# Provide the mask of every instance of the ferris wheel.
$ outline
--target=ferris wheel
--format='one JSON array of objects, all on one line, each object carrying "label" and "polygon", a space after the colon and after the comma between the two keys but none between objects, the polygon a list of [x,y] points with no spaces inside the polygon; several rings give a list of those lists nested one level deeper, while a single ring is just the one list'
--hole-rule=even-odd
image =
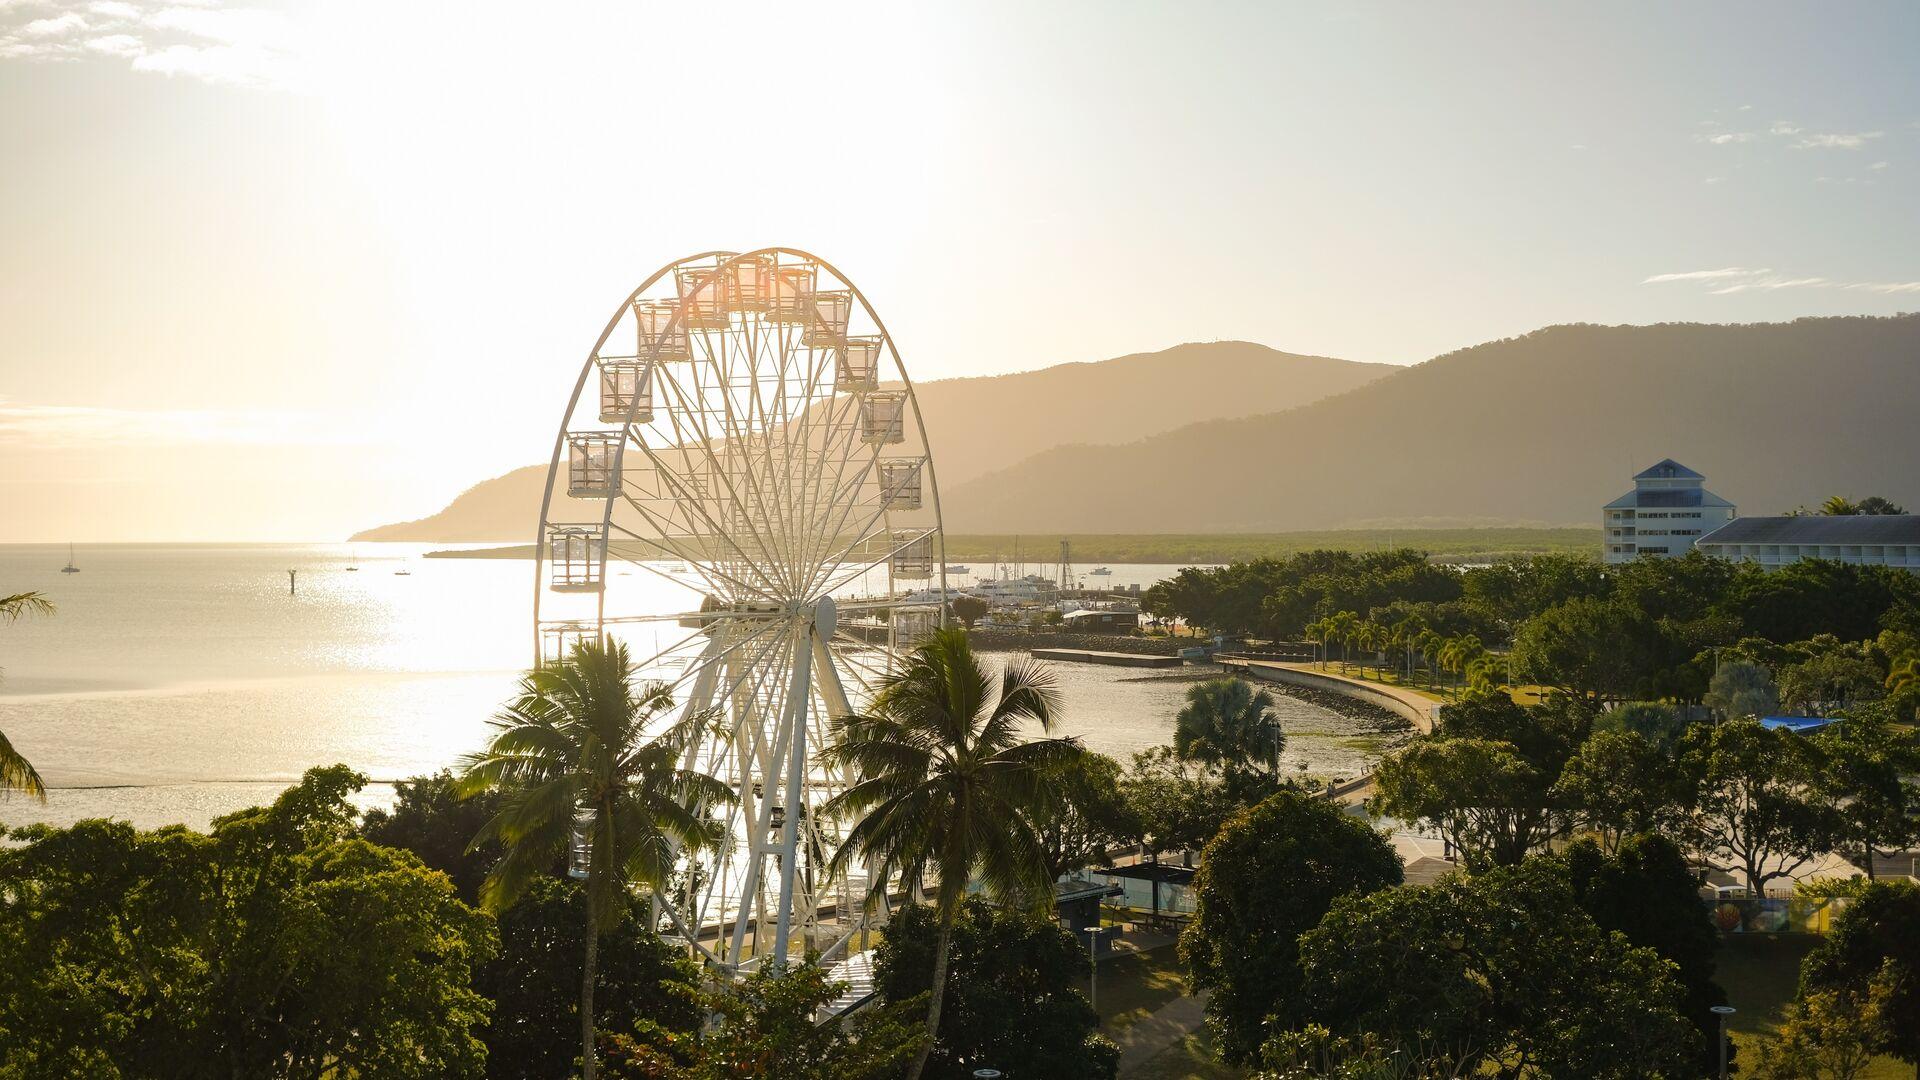
[{"label": "ferris wheel", "polygon": [[858,867],[835,877],[827,865],[840,840],[839,826],[814,809],[847,787],[848,778],[815,763],[831,718],[861,709],[910,646],[945,620],[945,553],[933,463],[911,384],[893,343],[867,299],[833,266],[800,250],[769,248],[745,253],[709,252],[664,266],[620,304],[583,365],[556,440],[541,514],[534,607],[535,663],[551,663],[585,640],[624,640],[644,677],[673,687],[677,716],[700,714],[712,720],[684,763],[730,785],[738,799],[728,808],[710,808],[724,835],[719,851],[684,854],[678,879],[656,902],[692,951],[735,971],[801,944],[832,960],[862,926],[869,884]]}]

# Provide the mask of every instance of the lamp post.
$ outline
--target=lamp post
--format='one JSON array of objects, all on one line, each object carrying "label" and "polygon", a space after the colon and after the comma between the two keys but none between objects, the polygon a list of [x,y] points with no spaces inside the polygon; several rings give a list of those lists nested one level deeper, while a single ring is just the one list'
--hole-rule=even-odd
[{"label": "lamp post", "polygon": [[1087,935],[1091,968],[1089,992],[1089,1005],[1097,1011],[1097,978],[1098,962],[1097,943],[1102,936],[1114,932],[1115,928],[1105,928],[1096,925],[1080,929],[1080,933]]},{"label": "lamp post", "polygon": [[1728,1073],[1728,1046],[1726,1028],[1728,1018],[1736,1013],[1737,1009],[1728,1005],[1715,1005],[1710,1010],[1718,1019],[1719,1055],[1719,1080],[1726,1080]]}]

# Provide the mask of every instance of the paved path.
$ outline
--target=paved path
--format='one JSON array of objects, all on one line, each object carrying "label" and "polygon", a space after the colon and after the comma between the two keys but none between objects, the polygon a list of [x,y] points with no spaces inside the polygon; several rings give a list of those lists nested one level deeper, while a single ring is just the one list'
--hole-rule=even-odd
[{"label": "paved path", "polygon": [[1184,1037],[1198,1030],[1204,1021],[1204,1008],[1209,995],[1205,992],[1198,995],[1176,998],[1152,1014],[1134,1023],[1116,1035],[1115,1040],[1121,1051],[1118,1069],[1119,1076],[1124,1077],[1153,1059]]}]

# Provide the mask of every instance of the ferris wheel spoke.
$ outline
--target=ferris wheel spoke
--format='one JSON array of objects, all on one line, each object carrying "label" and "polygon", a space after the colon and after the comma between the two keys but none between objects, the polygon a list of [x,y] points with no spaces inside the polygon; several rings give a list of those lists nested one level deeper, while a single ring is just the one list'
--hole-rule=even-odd
[{"label": "ferris wheel spoke", "polygon": [[[560,432],[570,474],[549,470],[541,533],[567,542],[565,573],[541,574],[534,618],[543,653],[554,643],[612,633],[648,655],[640,669],[681,701],[671,717],[703,720],[678,762],[728,785],[735,799],[694,809],[722,832],[719,847],[674,851],[682,882],[660,896],[668,924],[687,938],[689,952],[735,973],[759,965],[797,933],[807,949],[838,956],[898,868],[886,862],[829,873],[824,860],[844,834],[843,824],[818,812],[852,777],[813,759],[836,718],[863,708],[899,667],[899,652],[944,615],[943,592],[921,592],[930,557],[944,558],[931,458],[910,383],[876,313],[832,265],[786,248],[738,254],[712,252],[668,265],[622,303],[583,367]],[[611,560],[638,567],[678,589],[611,587]],[[603,499],[592,527],[563,516],[583,497]],[[830,633],[805,614],[847,592]],[[590,551],[598,529],[595,573],[572,571],[573,545]],[[618,481],[594,491],[593,463],[608,458]],[[880,383],[882,365],[890,361],[900,386]],[[609,347],[616,330],[638,343]],[[921,477],[933,501],[921,512]]]},{"label": "ferris wheel spoke", "polygon": [[[637,541],[674,554],[711,587],[716,585],[714,578],[720,578],[735,586],[744,595],[771,598],[771,583],[763,582],[758,586],[723,573],[713,565],[711,551],[703,551],[696,554],[677,547],[667,547],[654,537],[637,532],[615,522],[609,522],[609,533],[616,531]],[[620,557],[631,565],[643,568],[657,576],[682,584],[670,574],[644,561]],[[644,518],[657,525],[650,512],[628,500],[628,504]],[[694,536],[685,539],[702,540],[706,537]],[[751,561],[743,557],[742,564],[751,565]]]}]

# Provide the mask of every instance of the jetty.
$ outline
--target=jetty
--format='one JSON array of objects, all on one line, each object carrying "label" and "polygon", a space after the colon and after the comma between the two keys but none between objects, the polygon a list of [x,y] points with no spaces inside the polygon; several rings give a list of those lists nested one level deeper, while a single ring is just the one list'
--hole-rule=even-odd
[{"label": "jetty", "polygon": [[1185,662],[1178,656],[1104,651],[1064,648],[1041,648],[1030,650],[1034,658],[1044,660],[1148,668],[1178,668]]}]

